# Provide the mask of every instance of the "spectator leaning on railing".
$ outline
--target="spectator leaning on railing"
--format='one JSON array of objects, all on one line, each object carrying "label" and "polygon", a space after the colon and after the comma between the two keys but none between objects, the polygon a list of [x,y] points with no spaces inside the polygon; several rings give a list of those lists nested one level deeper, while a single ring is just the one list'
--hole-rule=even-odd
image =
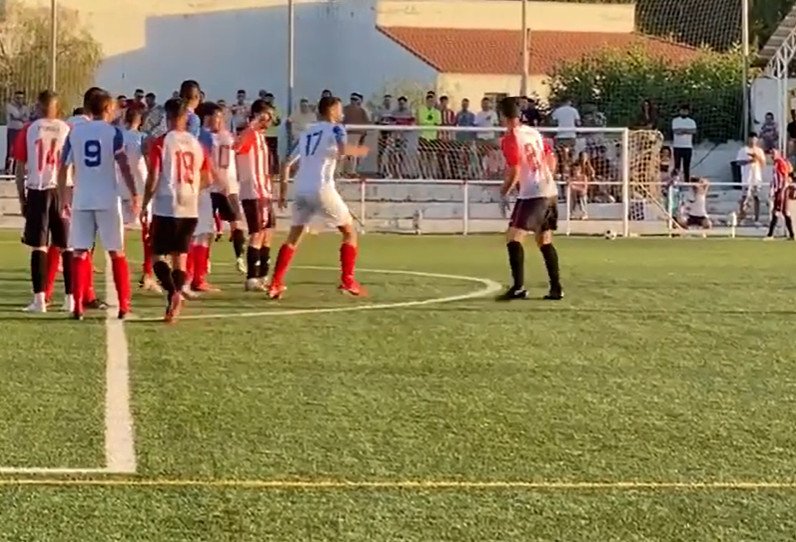
[{"label": "spectator leaning on railing", "polygon": [[690,117],[690,106],[684,103],[680,108],[679,115],[672,120],[671,125],[673,137],[673,148],[674,168],[681,171],[686,182],[690,181],[691,171],[691,164],[693,152],[693,139],[697,132],[697,125],[694,119]]},{"label": "spectator leaning on railing", "polygon": [[[484,97],[481,102],[481,110],[475,116],[475,125],[480,128],[493,128],[498,126],[499,121],[497,113],[494,109],[491,99],[487,97]],[[492,141],[496,139],[496,133],[492,130],[483,130],[477,132],[477,138],[486,141]]]},{"label": "spectator leaning on railing", "polygon": [[767,112],[765,116],[764,122],[761,126],[760,131],[760,138],[763,150],[768,153],[777,147],[779,143],[779,128],[772,112]]},{"label": "spectator leaning on railing", "polygon": [[7,138],[5,166],[5,170],[10,174],[11,160],[11,151],[17,136],[30,119],[31,113],[30,109],[25,103],[25,94],[21,91],[16,91],[11,101],[6,104]]},{"label": "spectator leaning on railing", "polygon": [[[470,109],[470,100],[466,98],[461,101],[461,110],[457,113],[455,122],[456,126],[463,127],[472,127],[476,126],[476,116]],[[472,141],[475,137],[475,133],[462,131],[457,133],[457,140],[461,142]]]},{"label": "spectator leaning on railing", "polygon": [[232,124],[231,128],[233,133],[239,133],[248,126],[249,120],[249,111],[250,105],[247,100],[247,94],[245,90],[241,89],[237,91],[236,98],[236,102],[231,106],[232,120]]}]

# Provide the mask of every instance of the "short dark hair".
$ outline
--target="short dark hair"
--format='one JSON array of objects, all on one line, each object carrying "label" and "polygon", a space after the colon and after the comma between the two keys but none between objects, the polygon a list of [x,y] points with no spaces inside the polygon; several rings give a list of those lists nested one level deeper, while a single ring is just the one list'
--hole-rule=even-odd
[{"label": "short dark hair", "polygon": [[679,105],[679,109],[682,110],[690,111],[690,105],[686,103]]},{"label": "short dark hair", "polygon": [[118,95],[117,98],[117,100],[125,100],[127,99],[126,95]]},{"label": "short dark hair", "polygon": [[85,109],[82,107],[78,107],[74,109],[72,113],[72,116],[77,116],[84,115],[85,113]]},{"label": "short dark hair", "polygon": [[20,94],[24,96],[25,94],[26,93],[22,90],[17,90],[13,93],[16,95],[20,95]]},{"label": "short dark hair", "polygon": [[326,115],[330,111],[332,107],[341,102],[340,98],[333,96],[324,97],[319,100],[318,107],[317,106],[319,115]]},{"label": "short dark hair", "polygon": [[131,107],[126,110],[125,115],[125,124],[131,124],[136,117],[143,117],[142,113],[138,108]]},{"label": "short dark hair", "polygon": [[43,107],[46,107],[50,105],[50,103],[58,98],[58,94],[56,92],[48,90],[43,90],[45,91],[40,92],[37,98],[37,102]]},{"label": "short dark hair", "polygon": [[94,96],[100,93],[106,92],[101,88],[95,86],[90,88],[84,93],[83,98],[83,105],[84,109],[88,110],[89,104]]},{"label": "short dark hair", "polygon": [[449,101],[449,97],[446,95],[444,95],[439,98],[439,101]]},{"label": "short dark hair", "polygon": [[257,99],[251,104],[250,113],[250,118],[253,118],[261,114],[266,112],[270,112],[273,108],[263,99]]},{"label": "short dark hair", "polygon": [[180,98],[185,100],[189,100],[201,97],[201,89],[198,82],[194,80],[186,80],[181,83],[179,93]]},{"label": "short dark hair", "polygon": [[238,89],[240,90],[237,90],[237,94],[246,94],[246,90],[242,89]]},{"label": "short dark hair", "polygon": [[519,119],[521,115],[519,105],[517,99],[512,97],[508,97],[501,100],[499,107],[499,112],[504,118],[511,119]]},{"label": "short dark hair", "polygon": [[181,116],[186,114],[187,110],[187,104],[184,100],[180,99],[175,99],[173,98],[166,101],[164,105],[164,108],[167,120],[173,121]]},{"label": "short dark hair", "polygon": [[113,100],[111,96],[108,92],[101,90],[102,91],[96,92],[92,95],[87,107],[88,112],[94,117],[102,115],[106,108]]},{"label": "short dark hair", "polygon": [[152,92],[150,92],[146,94],[145,98],[150,98],[155,99],[156,97],[156,95]]},{"label": "short dark hair", "polygon": [[198,107],[196,112],[202,122],[204,122],[205,118],[209,117],[217,113],[221,108],[217,103],[211,102],[204,102]]},{"label": "short dark hair", "polygon": [[136,90],[135,88],[134,94],[144,94],[144,90],[139,88],[137,88]]},{"label": "short dark hair", "polygon": [[757,138],[758,136],[758,134],[756,132],[752,131],[748,133],[748,138]]}]

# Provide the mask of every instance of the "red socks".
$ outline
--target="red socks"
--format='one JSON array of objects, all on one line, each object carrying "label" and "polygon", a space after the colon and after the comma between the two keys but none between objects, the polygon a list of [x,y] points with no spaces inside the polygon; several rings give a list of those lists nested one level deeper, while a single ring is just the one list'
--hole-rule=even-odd
[{"label": "red socks", "polygon": [[354,279],[355,265],[358,251],[356,246],[347,243],[343,243],[340,248],[341,281],[344,285]]},{"label": "red socks", "polygon": [[272,284],[279,285],[283,285],[285,276],[296,250],[294,246],[283,244],[280,248],[275,265]]},{"label": "red socks", "polygon": [[50,246],[47,251],[47,256],[46,279],[44,290],[46,300],[51,300],[53,295],[55,282],[57,275],[61,254],[61,250],[54,246]]},{"label": "red socks", "polygon": [[185,267],[186,281],[187,283],[191,283],[194,275],[195,265],[195,250],[197,245],[191,244],[188,251],[186,259],[186,269]]},{"label": "red socks", "polygon": [[193,260],[193,272],[192,285],[198,286],[205,283],[206,278],[209,266],[210,250],[209,246],[195,245],[191,248],[191,252],[188,258]]},{"label": "red socks", "polygon": [[83,314],[83,303],[89,300],[85,297],[86,293],[86,282],[91,274],[91,265],[86,253],[75,253],[72,260],[72,289],[74,300],[74,309],[76,314]]},{"label": "red socks", "polygon": [[[94,288],[94,281],[93,260],[94,252],[90,251],[85,253],[83,258],[87,265],[84,269],[83,286],[84,286],[83,295],[84,302],[89,302],[94,301],[97,297]],[[73,288],[73,294],[75,291]]]},{"label": "red socks", "polygon": [[128,263],[125,256],[118,255],[111,258],[113,277],[118,296],[119,310],[126,313],[130,311],[131,297],[131,292]]},{"label": "red socks", "polygon": [[149,228],[147,224],[143,224],[142,227],[143,259],[143,274],[146,276],[153,276],[153,257],[149,234]]}]

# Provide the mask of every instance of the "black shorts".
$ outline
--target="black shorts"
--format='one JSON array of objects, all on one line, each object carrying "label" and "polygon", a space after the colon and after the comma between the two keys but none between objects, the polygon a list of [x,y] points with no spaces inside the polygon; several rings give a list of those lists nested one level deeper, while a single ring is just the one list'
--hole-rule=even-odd
[{"label": "black shorts", "polygon": [[211,193],[210,195],[214,214],[218,214],[221,220],[227,222],[236,222],[241,220],[240,209],[240,201],[237,194],[232,194],[226,195],[219,193]]},{"label": "black shorts", "polygon": [[67,248],[68,240],[68,221],[60,215],[60,202],[57,191],[55,188],[43,190],[28,189],[26,197],[25,216],[25,223],[23,237],[23,242],[30,247],[45,247],[50,244],[62,249]]},{"label": "black shorts", "polygon": [[695,226],[706,228],[709,226],[710,222],[708,217],[704,216],[690,216],[690,214],[687,218],[686,224],[688,227]]},{"label": "black shorts", "polygon": [[269,167],[271,172],[275,172],[279,171],[280,164],[279,159],[279,153],[278,136],[266,136],[266,144],[268,149],[269,159]]},{"label": "black shorts", "polygon": [[253,234],[258,233],[267,229],[273,229],[276,225],[276,219],[273,210],[273,204],[271,199],[263,198],[258,200],[246,199],[241,202],[249,234]]},{"label": "black shorts", "polygon": [[540,197],[539,198],[523,199],[518,199],[515,203],[510,219],[510,227],[526,231],[537,233],[557,230],[558,216],[557,197],[548,198]]},{"label": "black shorts", "polygon": [[150,236],[153,253],[160,256],[176,253],[180,254],[188,253],[192,238],[198,222],[198,218],[183,218],[153,215],[150,231]]}]

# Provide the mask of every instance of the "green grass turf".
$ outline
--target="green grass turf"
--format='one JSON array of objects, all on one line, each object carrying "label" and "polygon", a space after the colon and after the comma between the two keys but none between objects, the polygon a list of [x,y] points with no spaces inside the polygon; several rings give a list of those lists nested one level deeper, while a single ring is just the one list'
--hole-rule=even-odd
[{"label": "green grass turf", "polygon": [[[103,429],[104,411],[105,332],[102,319],[91,319],[78,328],[60,312],[44,315],[26,315],[20,310],[31,301],[29,278],[29,258],[26,249],[6,234],[1,237],[4,244],[0,245],[0,383],[0,467],[37,467],[82,468],[100,466],[104,459]],[[59,287],[56,297],[56,309],[61,307],[62,291]]]},{"label": "green grass turf", "polygon": [[[792,431],[796,392],[796,359],[790,337],[796,311],[792,273],[793,245],[725,240],[564,240],[558,241],[568,299],[554,306],[536,301],[500,304],[486,298],[418,307],[308,315],[186,320],[173,327],[135,321],[128,324],[139,471],[145,478],[218,479],[286,479],[524,481],[792,481],[796,470],[796,440]],[[83,529],[64,530],[64,538],[150,540],[792,540],[796,490],[603,491],[381,490],[156,489],[143,487],[83,488],[0,487],[0,501],[14,503],[0,514],[0,523],[18,526],[19,539],[45,539],[88,509],[94,514]],[[246,312],[398,302],[462,294],[481,285],[404,275],[360,274],[373,297],[365,301],[337,297],[335,271],[298,270],[290,275],[287,299],[275,305],[243,293],[232,268],[228,243],[215,247],[213,279],[227,291],[190,304],[185,314]],[[402,269],[506,280],[505,250],[499,237],[393,237],[363,237],[361,268]],[[303,244],[295,264],[335,266],[337,240],[322,235]],[[529,285],[538,296],[544,292],[544,270],[537,252],[529,249],[525,258]],[[2,269],[18,269],[13,289],[24,290],[24,255],[2,253]],[[0,396],[0,409],[23,408],[38,396],[11,388],[17,397]],[[27,373],[64,392],[60,404],[72,393],[57,375],[30,367]],[[158,315],[161,299],[140,295],[134,300],[140,316]],[[74,431],[102,431],[97,416],[83,415]],[[61,444],[42,429],[36,444],[43,449]],[[88,340],[91,328],[54,323]],[[20,518],[30,514],[59,518],[26,525]],[[19,335],[36,336],[38,328],[22,320]],[[25,455],[28,451],[3,442],[10,454]]]}]

